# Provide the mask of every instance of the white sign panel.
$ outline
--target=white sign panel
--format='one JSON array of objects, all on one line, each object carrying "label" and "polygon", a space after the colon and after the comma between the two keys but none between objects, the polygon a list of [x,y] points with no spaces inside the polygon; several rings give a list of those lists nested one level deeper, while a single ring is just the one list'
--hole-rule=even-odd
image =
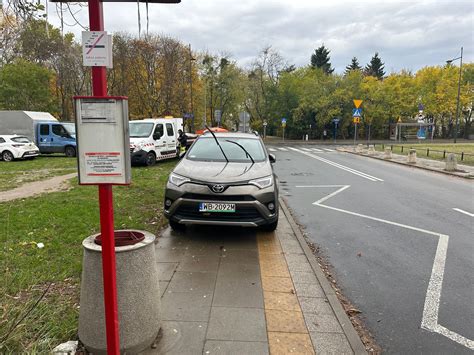
[{"label": "white sign panel", "polygon": [[96,98],[92,97],[81,97],[75,98],[76,116],[76,135],[78,151],[79,184],[129,184],[131,179],[130,144],[129,134],[128,105],[127,99],[119,97]]},{"label": "white sign panel", "polygon": [[82,31],[83,66],[104,66],[112,69],[112,35],[108,35],[106,31]]}]

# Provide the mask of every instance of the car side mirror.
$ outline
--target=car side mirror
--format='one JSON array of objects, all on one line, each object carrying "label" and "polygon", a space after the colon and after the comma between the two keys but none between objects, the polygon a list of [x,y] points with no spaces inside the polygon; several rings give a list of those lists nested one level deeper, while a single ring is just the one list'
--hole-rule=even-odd
[{"label": "car side mirror", "polygon": [[269,154],[269,159],[271,164],[272,162],[272,164],[276,162],[276,158],[274,154]]}]

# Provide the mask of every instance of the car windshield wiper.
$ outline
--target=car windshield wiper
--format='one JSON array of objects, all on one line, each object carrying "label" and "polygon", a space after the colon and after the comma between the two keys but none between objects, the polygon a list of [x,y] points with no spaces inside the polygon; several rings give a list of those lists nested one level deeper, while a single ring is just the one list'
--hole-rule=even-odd
[{"label": "car windshield wiper", "polygon": [[252,162],[253,165],[255,162],[254,160],[248,151],[240,144],[234,141],[230,140],[225,140],[228,142],[235,144],[241,148],[246,154],[250,159]]},{"label": "car windshield wiper", "polygon": [[214,138],[216,143],[219,147],[226,160],[227,164],[229,161],[223,149],[219,143],[219,142],[214,133],[207,125],[205,126],[207,130],[211,133]]}]

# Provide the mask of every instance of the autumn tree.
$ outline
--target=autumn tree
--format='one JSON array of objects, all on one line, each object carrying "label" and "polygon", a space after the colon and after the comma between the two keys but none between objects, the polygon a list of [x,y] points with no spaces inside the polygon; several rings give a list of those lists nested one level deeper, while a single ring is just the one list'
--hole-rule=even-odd
[{"label": "autumn tree", "polygon": [[51,111],[56,109],[52,92],[52,83],[53,73],[49,70],[37,64],[22,60],[17,60],[16,62],[4,65],[0,70],[0,109],[5,110]]},{"label": "autumn tree", "polygon": [[331,66],[330,59],[330,55],[329,57],[330,51],[323,45],[318,48],[315,51],[311,56],[311,66],[314,68],[320,68],[327,74],[331,74],[334,70]]}]

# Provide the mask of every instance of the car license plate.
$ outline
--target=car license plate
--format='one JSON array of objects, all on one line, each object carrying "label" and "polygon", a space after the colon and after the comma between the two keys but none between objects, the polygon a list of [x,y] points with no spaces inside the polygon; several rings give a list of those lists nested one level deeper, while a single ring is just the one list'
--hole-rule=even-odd
[{"label": "car license plate", "polygon": [[227,203],[219,203],[201,202],[199,205],[199,211],[202,212],[221,212],[230,213],[235,212],[235,204]]}]

